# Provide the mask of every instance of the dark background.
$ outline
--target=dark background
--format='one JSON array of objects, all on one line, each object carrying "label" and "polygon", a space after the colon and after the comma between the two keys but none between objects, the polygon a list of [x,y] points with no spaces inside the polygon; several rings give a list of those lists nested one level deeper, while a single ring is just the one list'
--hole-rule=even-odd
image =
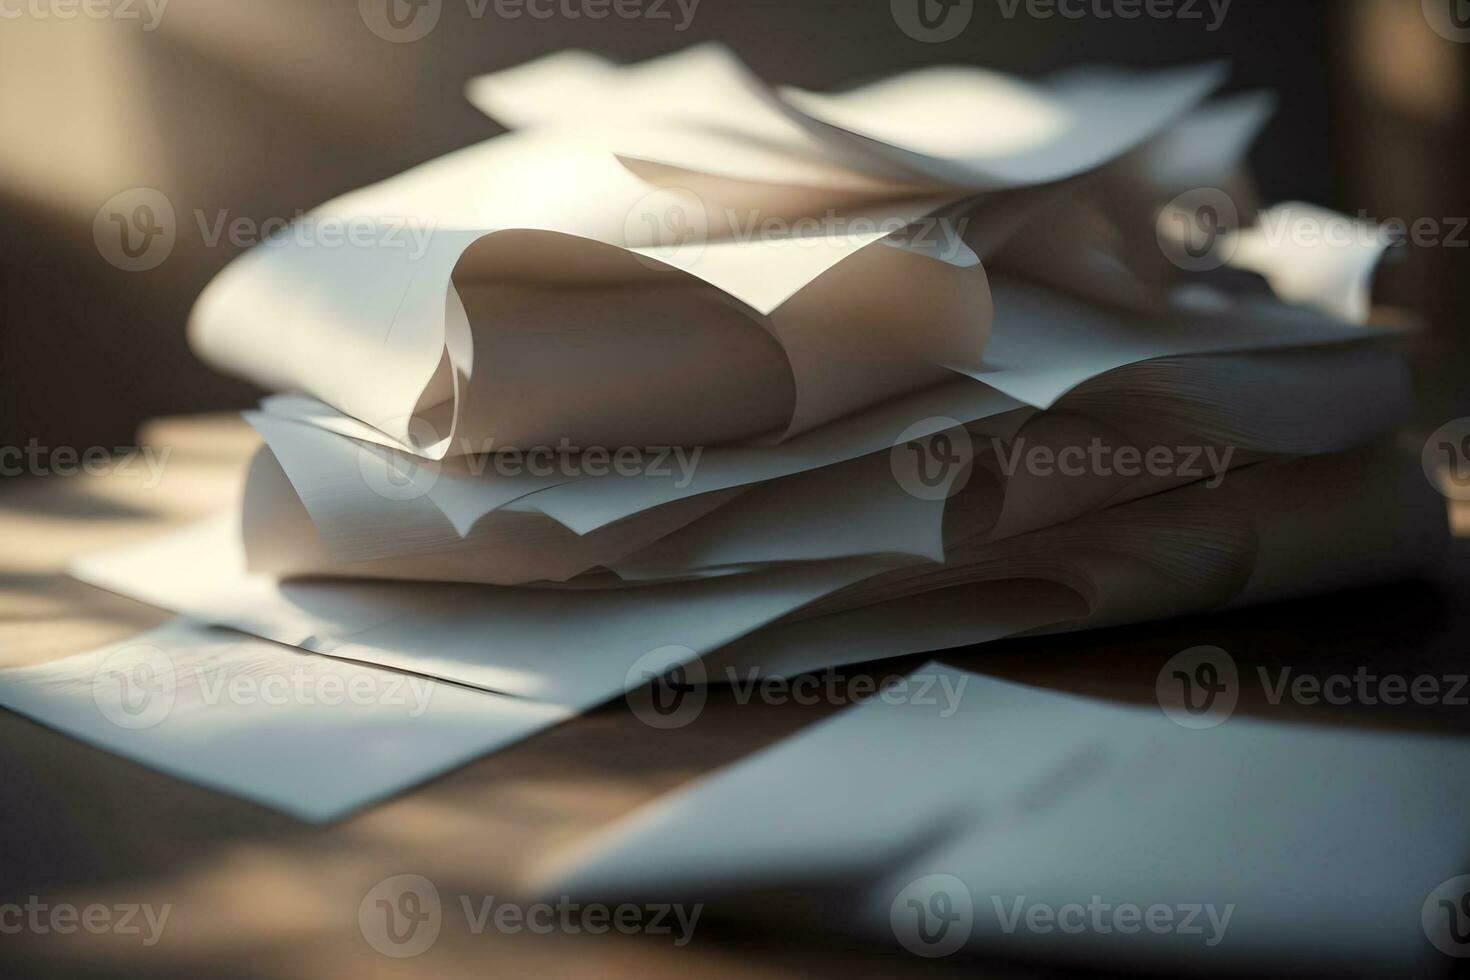
[{"label": "dark background", "polygon": [[[0,445],[123,445],[148,415],[246,406],[256,394],[196,363],[183,341],[185,320],[194,295],[237,251],[227,243],[208,247],[194,219],[195,209],[255,219],[282,217],[500,131],[461,97],[464,79],[571,45],[636,60],[709,39],[725,41],[769,80],[821,88],[932,62],[971,62],[1031,75],[1088,61],[1150,66],[1224,57],[1234,64],[1232,89],[1267,87],[1280,93],[1280,112],[1252,157],[1266,200],[1301,199],[1383,219],[1468,216],[1465,140],[1470,50],[1430,31],[1419,0],[1234,0],[1221,30],[1208,32],[1205,21],[1035,18],[1004,18],[999,0],[977,0],[971,25],[955,41],[926,45],[897,29],[886,0],[702,0],[687,32],[675,32],[674,21],[500,18],[471,18],[464,0],[445,0],[440,25],[423,41],[394,45],[368,31],[355,0],[170,0],[157,31],[145,32],[137,21],[0,21]],[[1429,326],[1414,342],[1424,395],[1418,425],[1426,431],[1470,410],[1470,394],[1458,380],[1467,359],[1468,248],[1412,250],[1379,277],[1378,301],[1412,311]],[[180,237],[168,261],[150,272],[124,273],[105,262],[92,242],[92,220],[108,197],[137,185],[158,188],[176,205]]]}]

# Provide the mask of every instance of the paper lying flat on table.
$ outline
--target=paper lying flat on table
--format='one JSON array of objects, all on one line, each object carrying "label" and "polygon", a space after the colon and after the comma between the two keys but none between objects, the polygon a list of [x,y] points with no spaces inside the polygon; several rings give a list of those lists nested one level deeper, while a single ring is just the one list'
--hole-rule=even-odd
[{"label": "paper lying flat on table", "polygon": [[[1029,687],[934,664],[917,670],[899,694],[866,702],[636,813],[548,868],[542,890],[582,901],[722,901],[754,916],[772,913],[739,896],[808,888],[824,900],[779,907],[928,956],[968,949],[996,955],[1173,968],[1184,957],[1203,968],[1403,975],[1431,967],[1439,956],[1427,942],[1420,915],[1436,886],[1464,870],[1470,847],[1461,815],[1470,803],[1470,744],[1464,740],[1318,729],[1235,718],[1209,731],[1185,731],[1154,707],[1132,707]],[[1178,928],[1154,929],[1121,917],[1130,904],[1142,910],[1163,905]],[[1062,918],[1027,918],[1036,905]]]},{"label": "paper lying flat on table", "polygon": [[572,712],[554,705],[476,691],[442,681],[337,660],[178,620],[122,643],[39,666],[0,672],[0,705],[51,728],[162,771],[248,799],[310,821],[330,821],[565,720]]},{"label": "paper lying flat on table", "polygon": [[76,560],[71,572],[83,581],[210,623],[338,657],[424,674],[487,690],[587,709],[623,694],[636,667],[657,672],[702,656],[882,569],[866,562],[825,562],[747,575],[718,577],[631,589],[538,589],[422,583],[303,579],[284,582],[245,573],[239,523],[224,518],[146,544]]}]

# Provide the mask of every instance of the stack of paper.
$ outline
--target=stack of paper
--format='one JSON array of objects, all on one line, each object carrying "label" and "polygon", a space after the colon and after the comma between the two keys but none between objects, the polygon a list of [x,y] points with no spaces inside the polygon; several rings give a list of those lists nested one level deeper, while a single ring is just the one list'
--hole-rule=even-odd
[{"label": "stack of paper", "polygon": [[[1411,573],[1432,556],[1444,524],[1429,487],[1371,444],[1400,423],[1410,401],[1405,367],[1366,319],[1371,272],[1389,242],[1376,231],[1301,204],[1258,212],[1242,162],[1270,107],[1260,95],[1208,101],[1225,74],[1217,65],[1143,74],[1093,68],[1033,84],[973,68],[929,68],[833,95],[770,87],[719,47],[701,47],[630,68],[574,52],[473,81],[470,98],[514,131],[328,203],[228,267],[198,300],[191,339],[205,361],[276,392],[246,416],[265,441],[250,467],[239,512],[147,546],[79,561],[78,577],[208,623],[311,651],[484,690],[487,714],[526,699],[550,710],[517,714],[526,732],[684,664],[726,662],[777,674],[1050,630],[1072,630],[1267,600]],[[1359,233],[1310,245],[1280,229],[1340,220]],[[41,701],[0,698],[59,725]]]}]

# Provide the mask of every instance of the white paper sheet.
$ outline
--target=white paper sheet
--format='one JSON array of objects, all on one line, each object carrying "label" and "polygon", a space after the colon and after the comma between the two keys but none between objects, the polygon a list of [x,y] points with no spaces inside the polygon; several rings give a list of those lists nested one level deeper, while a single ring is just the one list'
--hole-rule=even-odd
[{"label": "white paper sheet", "polygon": [[327,658],[241,635],[177,620],[132,639],[44,665],[0,672],[0,704],[37,722],[134,761],[313,822],[331,821],[567,719],[572,713],[559,706],[476,691],[442,681]]},{"label": "white paper sheet", "polygon": [[[83,581],[209,622],[311,650],[434,676],[485,689],[587,708],[621,694],[633,667],[650,655],[664,668],[715,652],[778,622],[825,615],[833,626],[804,657],[850,663],[866,645],[845,646],[838,614],[925,593],[1023,579],[1052,583],[1080,597],[1087,612],[1081,620],[1061,615],[1076,606],[1051,589],[1038,597],[1046,615],[1023,614],[1023,628],[1077,629],[1134,622],[1389,580],[1419,572],[1438,556],[1447,534],[1442,503],[1413,469],[1394,456],[1368,452],[1255,466],[1235,474],[1218,489],[1196,486],[1116,507],[1058,527],[994,543],[982,539],[955,549],[948,564],[901,567],[859,560],[795,563],[772,570],[629,588],[526,588],[321,580],[280,581],[243,573],[239,526],[228,520],[74,563],[71,572]],[[938,634],[954,639],[969,630],[977,643],[996,638],[1019,614],[1006,607],[938,601],[925,615],[944,608],[956,620],[915,632],[915,644]],[[887,653],[895,656],[919,651],[906,644]]]},{"label": "white paper sheet", "polygon": [[1202,483],[1088,514],[1070,522],[997,542],[981,536],[951,547],[946,567],[916,565],[887,571],[812,606],[811,614],[976,582],[1022,577],[1043,579],[1076,588],[1089,602],[1089,617],[1065,628],[1092,628],[1208,611],[1229,603],[1244,605],[1396,580],[1423,572],[1442,556],[1448,535],[1443,503],[1408,461],[1388,447],[1377,446],[1350,453],[1263,463],[1235,471],[1218,488]]},{"label": "white paper sheet", "polygon": [[[1470,804],[1470,745],[1463,739],[1325,730],[1236,718],[1208,732],[1185,732],[1153,707],[1132,707],[1029,687],[932,663],[914,673],[907,697],[873,699],[643,809],[546,868],[542,891],[583,900],[725,901],[757,889],[831,887],[811,908],[831,926],[855,929],[885,946],[917,935],[909,896],[929,910],[926,875],[946,875],[959,940],[948,945],[999,955],[1175,969],[1182,961],[1228,973],[1248,968],[1405,975],[1444,962],[1426,941],[1420,911],[1437,885],[1462,871],[1470,849],[1459,814]],[[1216,922],[1198,908],[1199,930],[1004,928],[1017,902],[1023,906],[1120,905],[1214,906]],[[927,948],[942,954],[930,921]]]},{"label": "white paper sheet", "polygon": [[1024,406],[1048,409],[1079,385],[1122,367],[1164,357],[1343,344],[1386,336],[1383,332],[1264,300],[1218,316],[1179,314],[1156,318],[1117,314],[1009,278],[992,280],[997,316],[982,364],[951,366],[988,386],[989,390],[950,384],[807,433],[802,439],[769,449],[732,449],[706,452],[694,481],[679,489],[668,479],[595,479],[570,482],[521,499],[513,506],[537,510],[583,533],[677,497],[772,478],[891,448],[902,434],[917,440],[954,425],[998,416]]},{"label": "white paper sheet", "polygon": [[[584,51],[561,52],[516,68],[475,78],[466,89],[471,101],[497,120],[514,127],[603,124],[624,154],[698,173],[763,183],[832,185],[832,169],[921,188],[946,186],[991,191],[1055,182],[1091,170],[1141,144],[1205,98],[1223,80],[1223,68],[1215,65],[1146,74],[1090,69],[1061,74],[1039,85],[969,66],[927,68],[838,93],[815,93],[792,88],[774,89],[757,79],[727,48],[708,44],[623,68]],[[683,139],[653,148],[639,142],[647,124],[682,124]],[[862,186],[854,176],[837,188]]]},{"label": "white paper sheet", "polygon": [[216,625],[334,656],[428,675],[482,689],[587,709],[624,693],[631,670],[651,656],[665,669],[701,656],[867,576],[880,568],[864,562],[825,562],[768,572],[630,589],[539,589],[421,583],[332,580],[277,581],[265,576],[244,574],[239,522],[226,517],[145,545],[78,559],[70,571],[83,581]]},{"label": "white paper sheet", "polygon": [[[988,288],[977,258],[956,235],[937,244],[904,230],[951,200],[905,198],[816,227],[769,230],[756,213],[735,215],[739,229],[723,226],[723,210],[669,195],[638,179],[584,137],[536,132],[487,142],[320,206],[281,236],[239,257],[205,289],[191,317],[191,343],[207,363],[277,391],[306,393],[385,433],[396,444],[433,459],[511,445],[708,445],[767,432],[798,432],[895,395],[945,379],[947,362],[980,356],[989,324]],[[669,322],[681,327],[682,348],[667,341]],[[707,311],[696,318],[674,300],[681,298]],[[710,348],[726,348],[725,361],[708,359]],[[595,395],[596,413],[576,401]]]},{"label": "white paper sheet", "polygon": [[[983,253],[988,266],[996,272],[1011,273],[1069,294],[1114,307],[1158,314],[1168,308],[1171,289],[1184,272],[1170,261],[1177,256],[1160,247],[1158,222],[1165,205],[1181,200],[1196,209],[1213,206],[1223,233],[1248,220],[1258,206],[1247,173],[1246,156],[1271,114],[1275,100],[1265,93],[1249,93],[1218,100],[1197,108],[1131,154],[1046,201],[993,254]],[[1181,217],[1202,220],[1198,213]]]},{"label": "white paper sheet", "polygon": [[1386,336],[1388,332],[1266,300],[1243,301],[1217,314],[1175,313],[1149,318],[1118,314],[1075,299],[1014,280],[996,277],[992,282],[997,324],[980,365],[954,367],[1037,409],[1047,408],[1083,382],[1126,365],[1164,357],[1288,348],[1343,343]]},{"label": "white paper sheet", "polygon": [[782,99],[817,121],[821,132],[849,136],[876,158],[936,181],[982,190],[998,190],[1063,180],[1097,168],[1145,142],[1206,98],[1225,78],[1224,66],[1218,64],[1147,73],[1098,68],[1068,70],[1037,86],[969,65],[926,68],[841,93],[823,94],[783,88]]},{"label": "white paper sheet", "polygon": [[330,431],[260,413],[245,415],[267,440],[248,470],[242,509],[248,568],[282,577],[305,574],[510,584],[564,580],[620,559],[716,509],[742,491],[737,489],[680,499],[582,535],[535,511],[517,512],[503,506],[538,486],[553,485],[566,477],[517,473],[476,474],[474,464],[488,465],[492,456],[431,461],[340,437]]},{"label": "white paper sheet", "polygon": [[[438,506],[446,519],[461,533],[500,508],[543,514],[581,535],[650,509],[684,499],[794,475],[891,448],[901,434],[920,439],[960,422],[997,419],[1024,408],[1024,404],[970,379],[957,376],[951,381],[895,399],[776,444],[703,448],[693,466],[681,466],[673,450],[634,475],[565,478],[556,476],[544,481],[562,492],[529,498],[523,481],[506,481],[496,467],[485,462],[471,478],[459,478],[470,472],[468,463],[446,462],[438,469],[404,454],[360,456],[357,448],[337,445],[329,455],[367,468],[375,480],[398,481],[424,473],[422,498]],[[312,400],[271,398],[262,405],[264,413],[365,439],[363,428]],[[338,469],[340,481],[356,479],[352,469]],[[314,493],[312,486],[296,487],[306,497]],[[392,519],[388,512],[379,512],[378,520]]]},{"label": "white paper sheet", "polygon": [[1287,202],[1264,211],[1254,225],[1239,231],[1222,242],[1222,250],[1232,266],[1262,274],[1282,301],[1317,309],[1354,323],[1366,323],[1370,312],[1372,279],[1387,250],[1394,244],[1394,237],[1384,228],[1301,202]]},{"label": "white paper sheet", "polygon": [[[1258,462],[1267,454],[1322,454],[1353,449],[1405,423],[1412,400],[1407,367],[1396,353],[1361,344],[1353,346],[1167,359],[1121,368],[1073,390],[1049,412],[1033,414],[1011,433],[952,432],[949,445],[963,447],[964,466],[949,464],[940,471],[950,483],[919,497],[898,478],[897,462],[908,448],[936,456],[920,443],[755,487],[715,511],[612,565],[625,579],[650,580],[733,566],[826,558],[887,555],[942,562],[946,546],[966,537],[996,541],[1059,524],[1096,510],[1195,482],[1218,486],[1232,469]],[[1150,448],[1168,450],[1170,472],[1119,472],[1116,453],[1127,446],[1143,459]],[[1098,459],[1097,470],[1033,472],[1025,461],[1041,451],[1054,461],[1080,451]],[[1355,392],[1344,404],[1343,391]]]},{"label": "white paper sheet", "polygon": [[[1132,502],[1064,524],[995,543],[985,538],[954,549],[955,567],[891,571],[819,602],[789,620],[728,645],[709,658],[709,676],[756,669],[761,677],[775,677],[982,643],[1025,633],[1069,632],[1280,601],[1407,578],[1429,571],[1443,555],[1448,538],[1444,506],[1408,460],[1372,447],[1352,454],[1266,463],[1234,471],[1218,490],[1199,485]],[[891,599],[903,578],[920,577],[923,590],[903,599]]]}]

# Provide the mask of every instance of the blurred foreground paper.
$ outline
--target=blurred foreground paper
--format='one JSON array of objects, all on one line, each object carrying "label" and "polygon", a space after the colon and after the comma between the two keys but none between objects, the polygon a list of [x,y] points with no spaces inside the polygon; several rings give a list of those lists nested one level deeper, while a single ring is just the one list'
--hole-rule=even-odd
[{"label": "blurred foreground paper", "polygon": [[1186,957],[1192,968],[1229,973],[1253,969],[1401,976],[1450,965],[1430,944],[1444,914],[1433,900],[1437,887],[1466,870],[1470,840],[1463,816],[1470,799],[1470,744],[1463,740],[1319,730],[1234,717],[1206,732],[1180,728],[1155,707],[1129,707],[1037,689],[931,663],[879,696],[631,816],[548,871],[543,891],[582,901],[716,901],[734,914],[770,915],[757,896],[781,889],[804,891],[813,900],[782,902],[780,908],[926,957],[969,951],[1013,957],[1173,969]]},{"label": "blurred foreground paper", "polygon": [[428,678],[345,662],[178,620],[127,641],[44,665],[0,672],[0,705],[51,728],[162,771],[313,821],[333,820],[564,720],[570,713],[556,706],[486,693]]}]

